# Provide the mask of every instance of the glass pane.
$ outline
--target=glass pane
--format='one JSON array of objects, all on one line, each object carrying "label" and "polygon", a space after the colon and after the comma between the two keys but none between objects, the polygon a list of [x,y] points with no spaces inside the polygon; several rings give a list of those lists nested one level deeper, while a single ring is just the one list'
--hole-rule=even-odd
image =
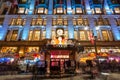
[{"label": "glass pane", "polygon": [[44,13],[44,8],[38,8],[38,12],[36,13]]},{"label": "glass pane", "polygon": [[77,31],[75,29],[74,34],[75,39],[78,39]]},{"label": "glass pane", "polygon": [[101,13],[101,9],[99,8],[95,8],[95,12],[97,13]]},{"label": "glass pane", "polygon": [[12,40],[14,41],[17,40],[18,30],[13,30],[13,31],[11,39]]},{"label": "glass pane", "polygon": [[85,33],[85,31],[81,31],[79,32],[80,34],[80,40],[86,40]]},{"label": "glass pane", "polygon": [[25,49],[25,53],[35,53],[39,52],[39,47],[26,47]]},{"label": "glass pane", "polygon": [[18,11],[18,13],[24,13],[25,9],[26,8],[19,8]]},{"label": "glass pane", "polygon": [[42,31],[42,39],[45,39],[46,35],[46,31]]},{"label": "glass pane", "polygon": [[107,31],[102,31],[103,38],[106,42],[107,41],[109,40]]},{"label": "glass pane", "polygon": [[22,23],[22,19],[17,19],[17,21],[16,25],[21,25]]},{"label": "glass pane", "polygon": [[37,19],[36,25],[42,25],[43,20],[41,19]]},{"label": "glass pane", "polygon": [[32,40],[32,37],[33,31],[30,31],[29,34],[29,39],[27,40]]},{"label": "glass pane", "polygon": [[11,31],[9,29],[6,36],[6,40],[9,41],[11,33]]},{"label": "glass pane", "polygon": [[82,13],[82,9],[80,8],[76,8],[76,13]]},{"label": "glass pane", "polygon": [[32,19],[31,25],[34,26],[36,23],[36,19]]},{"label": "glass pane", "polygon": [[114,8],[115,12],[116,13],[120,13],[120,8]]},{"label": "glass pane", "polygon": [[34,32],[34,36],[33,40],[37,41],[40,40],[40,31],[36,31]]},{"label": "glass pane", "polygon": [[57,13],[63,13],[63,9],[61,8],[57,8]]},{"label": "glass pane", "polygon": [[5,54],[8,53],[6,54],[15,53],[17,52],[17,47],[2,47],[1,52]]},{"label": "glass pane", "polygon": [[11,24],[10,22],[11,27],[13,25],[15,25],[16,21],[16,19],[12,19]]}]

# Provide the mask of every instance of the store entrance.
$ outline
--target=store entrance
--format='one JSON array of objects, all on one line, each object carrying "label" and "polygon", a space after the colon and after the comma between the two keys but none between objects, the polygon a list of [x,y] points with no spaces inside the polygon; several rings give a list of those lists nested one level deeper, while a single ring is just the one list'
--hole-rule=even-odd
[{"label": "store entrance", "polygon": [[70,60],[68,59],[51,59],[50,64],[51,73],[64,73],[65,71],[65,62]]},{"label": "store entrance", "polygon": [[52,74],[57,74],[60,73],[58,74],[63,73],[65,72],[65,62],[69,60],[69,51],[65,50],[61,51],[62,50],[53,50],[55,51],[51,51],[50,62],[50,70]]}]

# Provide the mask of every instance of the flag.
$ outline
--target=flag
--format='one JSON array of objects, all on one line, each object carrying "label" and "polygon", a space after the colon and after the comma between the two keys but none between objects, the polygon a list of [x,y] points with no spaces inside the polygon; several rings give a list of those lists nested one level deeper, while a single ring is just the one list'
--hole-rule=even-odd
[{"label": "flag", "polygon": [[94,37],[92,33],[90,33],[90,38],[91,44],[94,44]]}]

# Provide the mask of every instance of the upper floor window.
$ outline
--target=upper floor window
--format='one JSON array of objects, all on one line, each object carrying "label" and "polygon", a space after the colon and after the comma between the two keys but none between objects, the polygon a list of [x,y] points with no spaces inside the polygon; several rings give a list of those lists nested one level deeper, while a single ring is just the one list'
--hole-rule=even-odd
[{"label": "upper floor window", "polygon": [[62,8],[63,7],[59,7],[54,9],[54,14],[66,14],[66,9]]},{"label": "upper floor window", "polygon": [[12,18],[10,22],[10,26],[24,26],[26,22],[26,19],[20,18]]},{"label": "upper floor window", "polygon": [[111,0],[112,4],[120,4],[120,0]]},{"label": "upper floor window", "polygon": [[115,18],[116,22],[116,25],[119,26],[120,26],[120,18]]},{"label": "upper floor window", "polygon": [[120,7],[115,7],[114,9],[114,13],[119,14],[120,14]]},{"label": "upper floor window", "polygon": [[95,19],[95,25],[98,26],[109,25],[109,20],[106,18],[102,19],[104,18],[101,17],[97,19]]},{"label": "upper floor window", "polygon": [[29,36],[28,40],[31,41],[39,41],[40,40],[40,36],[41,32],[40,30],[30,30],[29,35]]},{"label": "upper floor window", "polygon": [[0,25],[2,25],[4,21],[4,18],[0,18]]},{"label": "upper floor window", "polygon": [[27,14],[28,13],[28,9],[24,8],[25,7],[22,7],[18,8],[18,14]]},{"label": "upper floor window", "polygon": [[37,8],[36,11],[37,14],[47,14],[48,12],[49,11],[45,8]]},{"label": "upper floor window", "polygon": [[6,40],[9,41],[16,41],[18,36],[18,30],[8,30],[6,37]]},{"label": "upper floor window", "polygon": [[58,18],[53,18],[52,23],[53,26],[58,25],[62,25],[67,26],[68,25],[68,21],[67,18],[64,18],[60,17]]},{"label": "upper floor window", "polygon": [[76,8],[76,13],[78,14],[82,14],[83,12],[82,8],[78,7],[80,8]]},{"label": "upper floor window", "polygon": [[33,18],[31,24],[33,26],[46,26],[46,19],[44,18]]},{"label": "upper floor window", "polygon": [[74,26],[79,25],[88,26],[89,24],[88,19],[86,18],[74,18],[73,20],[73,24]]},{"label": "upper floor window", "polygon": [[92,12],[94,13],[92,14],[101,14],[102,13],[101,8],[95,7],[97,8],[94,8]]},{"label": "upper floor window", "polygon": [[21,4],[26,4],[27,0],[18,0],[18,3]]}]

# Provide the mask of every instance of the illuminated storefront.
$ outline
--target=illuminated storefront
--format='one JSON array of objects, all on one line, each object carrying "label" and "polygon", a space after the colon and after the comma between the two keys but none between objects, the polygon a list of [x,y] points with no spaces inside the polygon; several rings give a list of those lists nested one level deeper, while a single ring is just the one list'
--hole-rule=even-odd
[{"label": "illuminated storefront", "polygon": [[[48,64],[48,70],[50,66],[50,61],[60,61],[61,66],[65,60],[71,60],[76,61],[77,59],[75,58],[76,54],[80,53],[79,55],[81,55],[81,53],[86,53],[96,52],[95,49],[95,45],[91,43],[91,39],[92,40],[96,42],[96,47],[97,53],[105,52],[108,53],[116,53],[120,54],[120,16],[119,18],[120,12],[120,7],[119,0],[114,1],[114,0],[82,0],[30,0],[21,0],[7,1],[1,2],[4,0],[1,0],[0,3],[1,8],[0,17],[0,52],[2,55],[5,54],[19,54],[19,57],[38,56],[35,54],[37,54],[41,55],[43,51],[44,54],[41,56],[44,56],[42,60],[44,60],[48,61],[47,66]],[[106,1],[104,2],[101,1]],[[5,2],[5,7],[4,5]]]}]

